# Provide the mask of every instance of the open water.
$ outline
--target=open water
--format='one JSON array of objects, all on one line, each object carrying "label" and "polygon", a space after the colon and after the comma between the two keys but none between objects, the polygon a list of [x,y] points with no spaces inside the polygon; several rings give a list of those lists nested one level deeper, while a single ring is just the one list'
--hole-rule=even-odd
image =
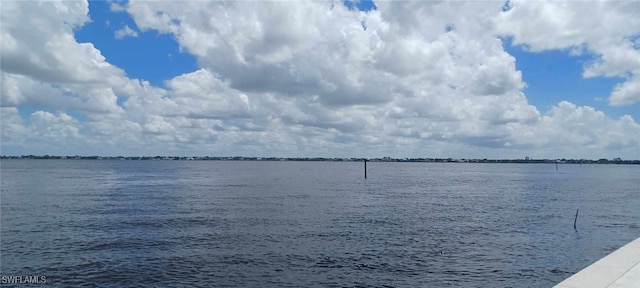
[{"label": "open water", "polygon": [[[63,160],[1,160],[1,234],[0,275],[46,276],[47,285],[99,287],[157,286],[272,287],[550,287],[609,253],[640,236],[640,165],[560,165],[559,171],[551,164],[368,163],[368,179],[363,179],[363,164],[356,162],[278,162]],[[576,209],[580,209],[575,231],[573,226]]]}]

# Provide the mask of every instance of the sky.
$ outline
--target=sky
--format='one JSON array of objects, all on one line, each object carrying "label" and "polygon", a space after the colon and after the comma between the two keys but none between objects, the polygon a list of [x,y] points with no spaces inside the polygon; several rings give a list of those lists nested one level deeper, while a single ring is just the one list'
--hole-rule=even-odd
[{"label": "sky", "polygon": [[640,1],[273,1],[8,1],[1,1],[0,44],[0,151],[2,155],[207,156],[349,157],[535,158],[640,159]]}]

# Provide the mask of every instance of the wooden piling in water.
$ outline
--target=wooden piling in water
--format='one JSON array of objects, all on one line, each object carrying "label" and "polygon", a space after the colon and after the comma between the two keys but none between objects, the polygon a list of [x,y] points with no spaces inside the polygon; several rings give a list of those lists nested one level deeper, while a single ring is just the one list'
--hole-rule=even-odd
[{"label": "wooden piling in water", "polygon": [[576,213],[574,221],[574,229],[576,229],[576,224],[579,210],[578,208],[576,211]]},{"label": "wooden piling in water", "polygon": [[367,179],[367,161],[368,160],[364,159],[364,178]]}]

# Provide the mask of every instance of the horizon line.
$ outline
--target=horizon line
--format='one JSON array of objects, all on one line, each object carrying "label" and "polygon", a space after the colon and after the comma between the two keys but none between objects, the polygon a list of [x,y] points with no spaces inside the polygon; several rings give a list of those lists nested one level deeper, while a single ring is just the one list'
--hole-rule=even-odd
[{"label": "horizon line", "polygon": [[530,157],[518,158],[497,158],[493,159],[485,158],[464,158],[442,157],[407,157],[399,158],[384,156],[386,157],[309,157],[265,156],[175,156],[165,155],[143,156],[128,156],[74,155],[39,155],[29,154],[27,155],[0,155],[0,159],[31,159],[88,160],[224,160],[247,161],[267,161],[271,160],[288,161],[364,161],[391,162],[494,162],[498,161],[524,163],[586,163],[627,163],[640,164],[640,159],[623,159],[619,157],[610,159],[604,158],[593,159],[581,158],[534,158]]}]

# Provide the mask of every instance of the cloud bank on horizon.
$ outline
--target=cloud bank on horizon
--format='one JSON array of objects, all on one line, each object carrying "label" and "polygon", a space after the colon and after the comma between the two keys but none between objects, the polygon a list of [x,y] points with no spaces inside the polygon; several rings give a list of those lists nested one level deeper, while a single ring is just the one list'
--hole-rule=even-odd
[{"label": "cloud bank on horizon", "polygon": [[[421,157],[502,158],[640,158],[640,1],[591,1],[585,2],[505,1],[397,1],[354,2],[326,1],[132,1],[124,2],[3,1],[1,8],[1,154],[226,156]],[[562,95],[543,89],[547,86],[562,87]],[[556,65],[535,68],[545,61]]]}]

